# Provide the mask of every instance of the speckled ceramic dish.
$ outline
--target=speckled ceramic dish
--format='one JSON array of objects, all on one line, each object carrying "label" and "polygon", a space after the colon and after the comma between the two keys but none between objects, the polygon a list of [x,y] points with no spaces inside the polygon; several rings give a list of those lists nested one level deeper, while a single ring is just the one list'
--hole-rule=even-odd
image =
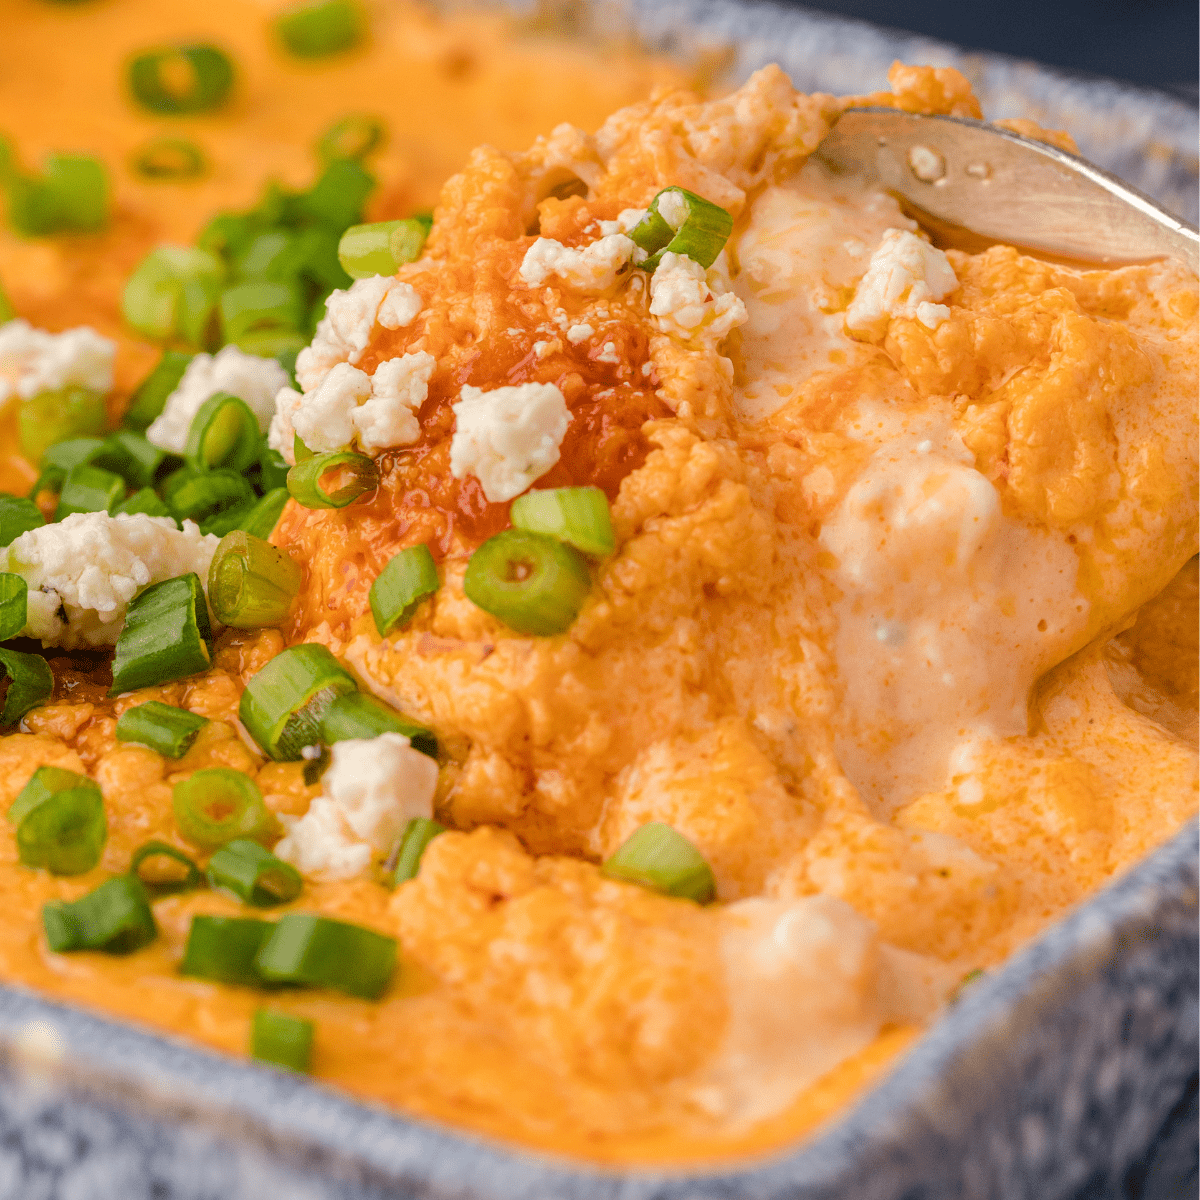
[{"label": "speckled ceramic dish", "polygon": [[[473,1200],[948,1200],[1130,1197],[1130,1180],[1145,1176],[1145,1154],[1197,1070],[1197,829],[1194,825],[1058,924],[967,993],[871,1093],[808,1141],[760,1161],[707,1169],[614,1172],[532,1154],[420,1122],[351,1099],[316,1082],[234,1060],[13,989],[0,988],[0,1200],[345,1200],[383,1196]],[[1024,116],[1074,132],[1085,154],[1194,221],[1196,208],[1195,112],[1178,101],[1104,82],[1066,78],[1030,64],[963,53],[942,44],[793,10],[721,0],[630,1],[596,10],[595,23],[617,21],[655,47],[686,53],[721,50],[732,82],[772,59],[781,62],[801,89],[850,93],[880,86],[892,59],[958,66],[971,78],[989,116]]]}]

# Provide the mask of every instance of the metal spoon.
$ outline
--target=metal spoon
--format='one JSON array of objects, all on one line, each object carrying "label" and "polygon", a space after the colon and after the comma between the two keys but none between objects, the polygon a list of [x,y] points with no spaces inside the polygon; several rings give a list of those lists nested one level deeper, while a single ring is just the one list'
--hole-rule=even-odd
[{"label": "metal spoon", "polygon": [[865,176],[896,196],[939,245],[977,251],[997,243],[1011,244],[1041,257],[1073,263],[1111,266],[1174,257],[1200,275],[1200,238],[1198,231],[1114,176],[1075,155],[974,119],[904,113],[893,109],[868,107],[846,110],[815,153],[836,172]]}]

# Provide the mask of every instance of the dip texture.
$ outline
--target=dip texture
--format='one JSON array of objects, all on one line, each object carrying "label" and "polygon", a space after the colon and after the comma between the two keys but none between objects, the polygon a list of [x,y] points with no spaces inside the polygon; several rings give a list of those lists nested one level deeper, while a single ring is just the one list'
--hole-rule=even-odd
[{"label": "dip texture", "polygon": [[[586,104],[521,154],[480,146],[442,189],[424,252],[389,281],[364,280],[337,294],[277,405],[271,443],[291,461],[298,427],[372,455],[380,486],[341,510],[287,505],[270,539],[304,569],[300,592],[282,628],[220,633],[210,672],[110,699],[105,653],[49,651],[57,692],[0,743],[0,805],[6,810],[39,765],[88,773],[102,789],[110,833],[98,868],[68,879],[18,865],[14,838],[0,835],[0,976],[242,1054],[259,992],[178,975],[192,916],[246,914],[229,895],[202,890],[155,903],[161,937],[129,957],[51,954],[40,931],[41,904],[90,891],[153,837],[189,850],[172,813],[172,786],[203,767],[226,766],[254,778],[288,838],[275,848],[306,876],[292,909],[350,920],[398,939],[401,966],[378,1003],[305,990],[273,994],[271,1006],[315,1021],[314,1073],[322,1080],[414,1113],[550,1150],[613,1162],[714,1158],[783,1144],[835,1112],[935,1017],[967,973],[991,965],[1175,831],[1196,809],[1197,280],[1171,261],[1097,272],[1050,265],[1001,246],[976,255],[934,249],[890,197],[807,159],[848,99],[796,94],[781,70],[766,68],[730,96],[705,100],[672,84],[598,123]],[[377,696],[437,733],[440,766],[421,803],[449,830],[429,843],[415,878],[390,891],[379,882],[375,808],[404,791],[406,817],[423,813],[406,747],[356,743],[309,785],[301,762],[266,762],[236,722],[243,686],[287,645],[324,644]],[[509,524],[513,490],[595,485],[610,501],[616,551],[595,561],[584,607],[562,635],[521,636],[475,605],[462,590],[470,555]],[[671,253],[649,274],[628,236],[662,188],[682,187],[732,214],[734,231],[710,268]],[[648,821],[685,834],[711,867],[718,900],[706,907],[605,876],[599,866]],[[0,268],[22,316],[116,332],[111,278],[59,310],[36,254],[66,270],[69,251],[0,243]],[[398,551],[426,544],[441,584],[406,625],[381,638],[368,605],[371,585]],[[897,65],[873,104],[979,118],[978,104],[957,72]],[[114,738],[117,716],[153,698],[212,719],[178,760]],[[69,269],[121,272],[175,220],[185,236],[215,196],[148,235],[118,225]],[[610,108],[644,87],[651,67],[579,61]],[[386,385],[411,411],[379,445],[362,414]],[[485,63],[498,103],[527,51],[502,44]],[[122,341],[113,410],[148,363],[148,348]],[[423,201],[443,159],[418,163],[408,194]],[[565,110],[527,113],[503,134],[551,126]],[[519,434],[495,430],[507,411],[532,414]],[[437,114],[456,148],[472,124]]]}]

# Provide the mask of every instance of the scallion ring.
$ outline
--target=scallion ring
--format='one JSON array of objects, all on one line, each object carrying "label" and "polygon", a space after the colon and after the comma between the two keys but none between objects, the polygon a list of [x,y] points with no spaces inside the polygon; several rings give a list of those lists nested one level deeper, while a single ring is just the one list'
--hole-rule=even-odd
[{"label": "scallion ring", "polygon": [[288,913],[277,922],[256,957],[255,964],[260,975],[268,981],[330,988],[364,999],[377,1000],[386,988],[393,974],[397,952],[396,940],[364,927],[312,914]]},{"label": "scallion ring", "polygon": [[374,176],[356,159],[338,159],[329,163],[316,182],[308,191],[297,198],[297,203],[304,215],[332,230],[341,231],[361,221],[363,207],[375,183]]},{"label": "scallion ring", "polygon": [[49,664],[39,655],[0,648],[0,666],[10,681],[3,708],[0,712],[0,727],[7,728],[17,724],[32,709],[51,698],[54,688],[54,678]]},{"label": "scallion ring", "polygon": [[716,895],[715,879],[708,863],[689,840],[669,825],[651,821],[637,829],[602,866],[602,873],[610,878],[633,883],[667,895],[684,898],[703,904],[710,902]]},{"label": "scallion ring", "polygon": [[255,966],[255,958],[274,927],[272,923],[254,918],[237,918],[206,916],[193,916],[180,969],[181,974],[226,983],[255,987],[264,984]]},{"label": "scallion ring", "polygon": [[158,932],[145,889],[136,877],[125,875],[112,878],[73,903],[53,902],[46,904],[41,912],[49,949],[56,953],[89,950],[121,955],[132,953],[153,941]]},{"label": "scallion ring", "polygon": [[148,51],[135,57],[129,64],[128,81],[133,96],[142,107],[160,115],[187,115],[214,111],[226,101],[234,81],[234,66],[228,55],[214,46],[202,44],[182,44]]},{"label": "scallion ring", "polygon": [[111,695],[172,681],[205,671],[211,664],[212,633],[207,604],[199,578],[194,572],[149,586],[130,603],[115,650]]},{"label": "scallion ring", "polygon": [[545,534],[564,542],[587,555],[598,558],[612,555],[615,545],[608,502],[604,492],[595,486],[550,489],[527,492],[513,501],[510,514],[514,528],[530,532]]},{"label": "scallion ring", "polygon": [[368,278],[375,275],[392,276],[400,265],[418,259],[427,237],[428,230],[421,222],[410,218],[352,226],[342,234],[338,247],[338,259],[343,269],[354,279]]},{"label": "scallion ring", "polygon": [[196,144],[186,139],[173,137],[161,137],[152,140],[134,152],[129,163],[133,173],[144,179],[155,182],[178,182],[197,179],[206,173],[208,166],[204,154]]},{"label": "scallion ring", "polygon": [[287,487],[292,497],[306,509],[344,508],[379,486],[379,472],[375,461],[368,456],[348,451],[317,454],[300,462],[289,471]]},{"label": "scallion ring", "polygon": [[227,392],[217,392],[204,401],[190,424],[185,451],[185,461],[197,471],[205,471],[219,467],[242,473],[258,459],[261,439],[257,418],[243,400]]},{"label": "scallion ring", "polygon": [[275,26],[278,37],[286,49],[298,57],[309,58],[323,57],[350,49],[360,42],[365,32],[365,17],[358,5],[350,0],[306,0],[290,8],[277,18]]},{"label": "scallion ring", "polygon": [[254,1059],[301,1073],[310,1071],[314,1027],[312,1021],[277,1011],[263,1008],[256,1011],[252,1019],[250,1043],[250,1054]]},{"label": "scallion ring", "polygon": [[331,125],[319,138],[315,147],[317,157],[320,162],[327,164],[337,159],[348,159],[361,160],[383,145],[386,133],[384,123],[377,118],[364,114],[350,114]]},{"label": "scallion ring", "polygon": [[46,523],[40,509],[32,499],[0,494],[0,547],[6,547],[22,534],[42,526]]},{"label": "scallion ring", "polygon": [[0,572],[0,641],[6,641],[19,636],[27,621],[27,608],[28,584],[21,575],[7,572]]},{"label": "scallion ring", "polygon": [[250,482],[239,472],[221,468],[198,474],[188,467],[189,474],[176,480],[163,481],[164,498],[173,515],[179,520],[191,519],[202,525],[217,513],[234,508],[248,510],[255,500]]},{"label": "scallion ring", "polygon": [[286,489],[286,478],[290,467],[280,452],[268,446],[264,442],[260,449],[258,474],[256,486],[264,494],[276,489]]},{"label": "scallion ring", "polygon": [[212,254],[197,247],[160,246],[148,254],[135,269],[125,286],[122,297],[122,313],[129,326],[147,337],[160,341],[180,336],[196,347],[208,344],[218,297],[225,275],[225,265]]},{"label": "scallion ring", "polygon": [[423,600],[437,591],[440,585],[436,565],[427,545],[421,544],[401,551],[392,558],[372,584],[369,594],[369,602],[378,633],[383,637],[408,623]]},{"label": "scallion ring", "polygon": [[128,487],[135,490],[152,486],[159,470],[166,457],[165,451],[149,442],[142,433],[127,429],[112,433],[90,461],[91,465],[113,472],[120,476]]},{"label": "scallion ring", "polygon": [[16,827],[16,843],[20,861],[29,866],[45,868],[55,874],[74,875],[89,871],[98,863],[107,838],[107,825],[103,800],[99,787],[88,777],[58,767],[45,766],[38,768],[9,808],[8,818]]},{"label": "scallion ring", "polygon": [[106,409],[104,399],[99,393],[79,386],[70,385],[22,399],[18,411],[18,434],[21,451],[31,462],[39,463],[49,447],[64,441],[103,434],[106,426]]},{"label": "scallion ring", "polygon": [[247,682],[239,706],[239,719],[264,752],[277,761],[300,761],[304,748],[321,742],[321,718],[335,697],[357,691],[357,681],[338,662],[325,646],[315,643],[303,643],[286,648],[272,659]]},{"label": "scallion ring", "polygon": [[132,430],[143,431],[161,414],[168,398],[178,385],[194,355],[174,350],[166,350],[155,367],[134,393],[122,423]]},{"label": "scallion ring", "polygon": [[54,517],[57,522],[74,513],[102,512],[109,513],[125,499],[126,491],[124,481],[115,473],[87,464],[82,464],[71,469],[63,483]]},{"label": "scallion ring", "polygon": [[586,561],[574,548],[546,535],[507,529],[487,540],[472,554],[462,584],[468,599],[519,633],[546,637],[564,632],[573,623],[591,588],[591,579]]},{"label": "scallion ring", "polygon": [[706,269],[712,265],[726,244],[733,227],[733,218],[726,210],[683,188],[670,186],[660,191],[654,198],[645,218],[630,231],[629,237],[650,256],[638,266],[651,273],[657,266],[663,253],[669,252],[686,256]]},{"label": "scallion ring", "polygon": [[40,474],[29,494],[32,499],[45,490],[59,492],[70,470],[79,465],[90,463],[104,447],[103,439],[82,437],[70,439],[50,445],[40,459]]},{"label": "scallion ring", "polygon": [[175,520],[170,510],[152,487],[148,486],[140,489],[112,510],[112,515],[127,514],[142,514],[158,517],[164,517]]},{"label": "scallion ring", "polygon": [[433,819],[420,817],[409,820],[394,853],[394,860],[389,858],[389,883],[393,888],[416,877],[424,851],[432,840],[445,831],[445,827]]},{"label": "scallion ring", "polygon": [[286,552],[237,529],[223,537],[211,561],[208,592],[214,613],[223,624],[236,628],[256,628],[279,625],[286,619],[303,577],[303,570]]},{"label": "scallion ring", "polygon": [[169,844],[158,840],[151,840],[139,847],[131,857],[129,874],[137,878],[147,891],[157,895],[175,894],[195,890],[204,884],[204,875],[194,861],[184,852]]},{"label": "scallion ring", "polygon": [[226,341],[241,345],[249,335],[281,332],[294,335],[304,324],[305,312],[303,296],[298,286],[292,283],[263,280],[253,280],[228,287],[221,292],[219,304],[222,333]]},{"label": "scallion ring", "polygon": [[215,849],[237,839],[255,839],[267,836],[275,829],[275,821],[263,802],[261,791],[253,780],[243,773],[229,768],[217,767],[198,771],[173,787],[172,804],[177,826],[182,836],[195,845]]},{"label": "scallion ring", "polygon": [[408,737],[413,748],[433,758],[437,758],[438,750],[437,739],[432,730],[408,719],[371,695],[355,691],[339,696],[330,703],[322,715],[320,725],[320,740],[329,746],[348,739],[369,740],[389,731]]},{"label": "scallion ring", "polygon": [[202,729],[211,722],[209,718],[157,701],[151,701],[125,709],[118,719],[115,733],[118,741],[143,744],[168,759],[179,759],[190,749]]},{"label": "scallion ring", "polygon": [[230,892],[246,904],[263,907],[289,902],[299,895],[303,885],[302,877],[291,865],[278,858],[256,842],[246,839],[234,839],[215,852],[207,865],[207,876],[210,886]]},{"label": "scallion ring", "polygon": [[276,487],[266,492],[244,516],[239,523],[239,528],[251,536],[266,540],[271,536],[290,497],[286,487]]}]

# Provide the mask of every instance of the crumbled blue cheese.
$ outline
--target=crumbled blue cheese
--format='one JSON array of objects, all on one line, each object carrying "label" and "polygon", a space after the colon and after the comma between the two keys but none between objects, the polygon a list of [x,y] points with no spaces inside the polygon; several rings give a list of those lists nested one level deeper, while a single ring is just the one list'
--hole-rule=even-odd
[{"label": "crumbled blue cheese", "polygon": [[0,324],[0,405],[14,396],[27,399],[46,391],[53,391],[69,386],[77,386],[104,395],[112,389],[115,343],[101,336],[89,327],[79,327],[56,334],[35,328],[22,318]]},{"label": "crumbled blue cheese", "polygon": [[908,230],[888,229],[872,256],[866,272],[846,313],[845,326],[852,331],[878,336],[885,332],[889,319],[896,317],[915,318],[930,329],[936,329],[951,313],[947,306],[935,303],[957,289],[958,280],[945,254]]},{"label": "crumbled blue cheese", "polygon": [[706,272],[702,266],[685,255],[665,252],[650,280],[650,314],[655,317],[662,332],[686,338],[702,334],[718,341],[748,319],[743,300],[731,291],[721,290],[714,293],[709,281],[718,283],[719,271]]},{"label": "crumbled blue cheese", "polygon": [[529,287],[540,287],[552,276],[556,276],[568,286],[580,292],[601,292],[612,286],[623,268],[633,258],[636,247],[632,240],[623,234],[615,233],[604,236],[581,249],[568,247],[555,240],[540,236],[526,253],[519,271],[521,280]]},{"label": "crumbled blue cheese", "polygon": [[146,431],[146,437],[152,444],[176,454],[183,454],[186,448],[188,432],[196,413],[209,398],[219,392],[229,393],[243,400],[258,420],[260,431],[266,432],[274,410],[274,400],[279,389],[287,384],[287,373],[275,359],[256,357],[229,344],[215,355],[197,354],[189,364],[176,388],[168,397],[162,412]]},{"label": "crumbled blue cheese", "polygon": [[314,800],[305,816],[298,818],[282,817],[288,833],[275,847],[275,854],[296,867],[304,875],[326,880],[353,878],[366,869],[375,853],[387,853],[413,817],[431,817],[438,775],[437,762],[410,747],[409,739],[397,733],[385,733],[371,740],[341,740],[332,747],[332,760],[322,779],[322,795]]},{"label": "crumbled blue cheese", "polygon": [[468,386],[462,389],[460,402],[453,406],[457,424],[451,445],[450,462],[452,476],[461,479],[471,473],[480,481],[487,500],[494,503],[510,500],[526,490],[559,460],[561,443],[571,417],[560,389],[549,383],[527,383],[488,391]]},{"label": "crumbled blue cheese", "polygon": [[202,535],[194,522],[185,521],[180,531],[171,519],[135,514],[82,513],[22,534],[0,553],[0,570],[20,574],[28,584],[28,613],[23,635],[41,639],[43,646],[60,646],[68,649],[115,645],[130,601],[148,585],[195,571],[206,586],[209,566],[220,539],[213,535]]}]

